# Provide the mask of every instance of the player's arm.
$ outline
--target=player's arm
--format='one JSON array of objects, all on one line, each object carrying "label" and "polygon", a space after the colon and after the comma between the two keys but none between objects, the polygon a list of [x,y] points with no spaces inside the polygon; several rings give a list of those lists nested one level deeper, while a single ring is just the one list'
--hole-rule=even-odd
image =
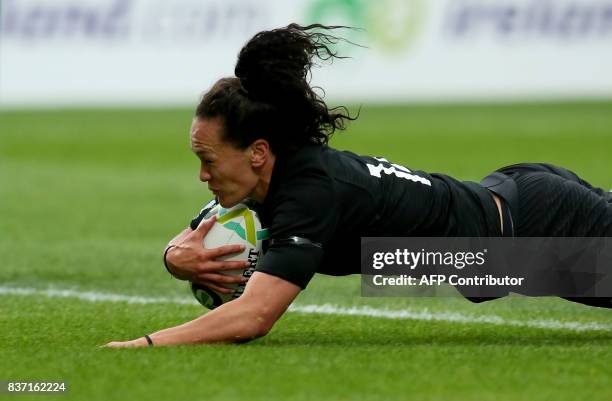
[{"label": "player's arm", "polygon": [[[286,310],[301,290],[299,286],[278,277],[257,271],[250,279],[242,296],[235,300],[222,305],[216,309],[196,319],[178,326],[166,329],[150,334],[150,338],[155,346],[189,344],[224,343],[237,343],[251,340],[266,335]],[[134,340],[123,342],[111,342],[105,346],[110,348],[148,346],[146,339],[142,337]]]},{"label": "player's arm", "polygon": [[202,220],[195,230],[187,228],[169,242],[168,246],[164,252],[164,262],[169,272],[175,277],[182,280],[186,280],[204,285],[222,293],[232,293],[230,289],[223,287],[224,284],[239,283],[244,279],[240,276],[228,275],[218,273],[227,270],[239,270],[249,266],[249,261],[228,261],[216,260],[222,256],[243,251],[244,245],[228,245],[212,249],[203,248],[203,239],[215,223],[215,217],[207,220]]},{"label": "player's arm", "polygon": [[194,231],[191,227],[187,227],[177,235],[169,241],[166,247],[167,250],[167,248],[175,246],[183,241]]}]

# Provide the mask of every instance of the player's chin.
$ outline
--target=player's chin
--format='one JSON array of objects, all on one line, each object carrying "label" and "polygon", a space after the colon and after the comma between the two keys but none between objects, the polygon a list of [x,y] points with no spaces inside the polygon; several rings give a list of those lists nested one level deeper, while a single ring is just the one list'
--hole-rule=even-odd
[{"label": "player's chin", "polygon": [[244,198],[239,196],[231,195],[221,192],[216,192],[215,194],[220,205],[224,208],[230,208],[235,206],[241,202]]},{"label": "player's chin", "polygon": [[220,205],[224,208],[230,208],[236,205],[237,203],[238,202],[233,202],[224,197],[220,194],[217,194],[217,199]]}]

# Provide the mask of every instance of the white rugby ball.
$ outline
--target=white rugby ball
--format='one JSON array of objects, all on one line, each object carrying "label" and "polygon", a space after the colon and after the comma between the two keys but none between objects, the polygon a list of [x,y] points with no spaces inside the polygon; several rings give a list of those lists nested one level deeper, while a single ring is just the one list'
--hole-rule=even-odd
[{"label": "white rugby ball", "polygon": [[[216,214],[217,220],[203,240],[203,247],[208,248],[214,248],[226,245],[244,244],[245,250],[241,253],[236,253],[219,258],[218,260],[243,261],[249,261],[250,265],[243,269],[220,272],[221,274],[240,275],[248,279],[253,274],[263,257],[263,243],[268,237],[267,229],[262,228],[260,220],[256,212],[245,204],[241,203],[231,208],[223,208],[216,202],[204,217],[206,220]],[[238,298],[243,292],[247,282],[237,284],[223,284],[234,291],[229,294],[223,294],[203,285],[191,283],[191,291],[200,304],[209,309],[213,309],[231,300]]]}]

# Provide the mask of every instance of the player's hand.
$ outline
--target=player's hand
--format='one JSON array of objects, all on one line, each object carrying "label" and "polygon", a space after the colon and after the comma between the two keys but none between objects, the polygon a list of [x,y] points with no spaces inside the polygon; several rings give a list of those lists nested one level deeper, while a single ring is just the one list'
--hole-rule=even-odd
[{"label": "player's hand", "polygon": [[166,263],[171,273],[174,277],[204,285],[222,293],[230,293],[234,290],[227,289],[224,285],[240,283],[246,280],[241,275],[227,275],[220,273],[224,271],[244,269],[250,265],[249,261],[228,261],[216,260],[220,257],[244,251],[244,245],[227,245],[216,248],[207,249],[203,247],[203,239],[215,223],[217,217],[213,216],[210,220],[203,220],[196,229],[173,244],[166,254]]},{"label": "player's hand", "polygon": [[135,340],[127,341],[120,341],[110,342],[106,344],[99,347],[100,348],[118,348],[141,347],[146,347],[149,345],[148,344],[144,338],[140,338]]}]

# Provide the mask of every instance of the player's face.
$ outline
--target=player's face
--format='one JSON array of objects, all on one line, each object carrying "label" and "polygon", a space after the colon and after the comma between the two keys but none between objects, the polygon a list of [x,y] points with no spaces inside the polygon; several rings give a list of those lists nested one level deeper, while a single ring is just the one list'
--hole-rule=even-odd
[{"label": "player's face", "polygon": [[217,196],[222,207],[232,207],[244,199],[251,196],[258,182],[258,176],[251,163],[251,148],[240,149],[228,141],[223,140],[223,121],[219,118],[209,118],[205,119],[195,118],[192,123],[190,135],[192,151],[197,155],[201,162],[199,177],[201,181],[206,182],[210,191]]}]

